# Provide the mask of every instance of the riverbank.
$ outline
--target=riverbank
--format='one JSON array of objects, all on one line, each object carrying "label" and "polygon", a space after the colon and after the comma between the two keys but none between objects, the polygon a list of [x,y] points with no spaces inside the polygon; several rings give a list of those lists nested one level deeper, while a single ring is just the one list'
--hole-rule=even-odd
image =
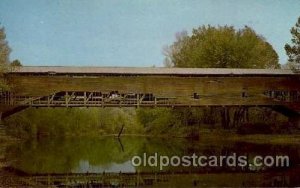
[{"label": "riverbank", "polygon": [[295,144],[300,145],[300,132],[298,132],[298,131],[293,134],[255,134],[241,135],[236,133],[236,131],[231,130],[201,129],[200,132],[199,140],[202,141],[208,141],[206,142],[212,141],[214,142],[218,141],[222,142],[227,141],[237,141],[250,143],[263,144],[282,144],[280,145],[289,144]]},{"label": "riverbank", "polygon": [[[236,134],[236,131],[218,130],[216,130],[202,129],[199,134],[199,138],[196,139],[200,142],[204,141],[207,142],[218,142],[235,141],[251,143],[262,144],[268,143],[269,144],[295,144],[300,145],[300,133],[294,134],[260,134],[242,135]],[[133,134],[125,134],[119,138],[126,137],[130,136],[129,137],[133,136],[134,137],[148,137],[152,138],[156,137],[161,138],[174,138],[187,139],[196,140],[192,138],[187,138],[182,136],[158,135]],[[117,137],[117,134],[114,134],[110,135],[104,135],[107,136],[113,136]]]}]

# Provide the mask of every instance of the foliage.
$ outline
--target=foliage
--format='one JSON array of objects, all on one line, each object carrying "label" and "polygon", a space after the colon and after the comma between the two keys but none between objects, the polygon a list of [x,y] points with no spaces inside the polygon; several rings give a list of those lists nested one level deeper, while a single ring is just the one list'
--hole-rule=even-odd
[{"label": "foliage", "polygon": [[135,111],[132,109],[111,108],[107,109],[97,108],[55,108],[37,109],[31,108],[10,117],[4,122],[6,124],[8,133],[17,137],[32,137],[55,136],[59,136],[92,135],[117,134],[124,123],[124,133],[140,133],[141,131],[140,125],[136,120]]},{"label": "foliage", "polygon": [[10,65],[14,67],[21,67],[22,66],[21,62],[17,59],[13,61],[12,61]]},{"label": "foliage", "polygon": [[[263,37],[258,35],[254,30],[247,26],[240,30],[236,30],[231,26],[222,26],[214,27],[209,25],[207,26],[202,26],[193,30],[191,36],[185,31],[176,34],[176,41],[171,45],[164,48],[165,62],[165,66],[170,67],[206,68],[280,68],[278,61],[278,55],[272,47]],[[173,113],[177,114],[176,121],[180,121],[182,125],[199,124],[201,123],[213,125],[220,122],[225,129],[232,128],[246,120],[249,112],[242,108],[212,108],[208,109],[204,109],[198,109],[197,113],[193,113],[191,109],[177,110]],[[260,112],[264,115],[264,110]]]},{"label": "foliage", "polygon": [[281,64],[281,69],[290,69],[294,70],[297,69],[297,63],[293,62],[288,62],[286,63],[282,65]]},{"label": "foliage", "polygon": [[153,109],[138,109],[137,112],[137,117],[138,121],[142,124],[144,128],[146,133],[151,134],[162,134],[168,132],[169,128],[172,127],[175,122],[173,120],[172,112],[170,109],[166,108],[157,108]]},{"label": "foliage", "polygon": [[8,45],[8,42],[6,40],[6,36],[4,28],[2,28],[4,27],[0,28],[0,53],[1,51],[0,56],[0,65],[1,71],[4,71],[7,66],[9,63],[9,55],[11,51],[11,50]]},{"label": "foliage", "polygon": [[299,17],[297,22],[294,27],[292,27],[290,31],[292,36],[291,42],[293,43],[291,45],[286,43],[285,47],[286,53],[287,54],[289,58],[288,60],[289,62],[300,63],[300,17]]},{"label": "foliage", "polygon": [[278,55],[269,43],[262,37],[256,34],[254,30],[246,26],[242,29],[236,31],[232,26],[223,26],[214,27],[209,25],[207,26],[202,26],[197,29],[194,29],[191,36],[188,36],[187,32],[183,32],[176,35],[176,41],[170,46],[164,49],[165,61],[165,66],[200,68],[280,68],[278,61]]},{"label": "foliage", "polygon": [[8,72],[9,64],[9,55],[11,51],[11,50],[8,45],[8,41],[7,43],[6,38],[5,29],[2,27],[0,27],[0,92],[4,90],[8,90],[8,87],[4,80],[3,75],[7,70]]}]

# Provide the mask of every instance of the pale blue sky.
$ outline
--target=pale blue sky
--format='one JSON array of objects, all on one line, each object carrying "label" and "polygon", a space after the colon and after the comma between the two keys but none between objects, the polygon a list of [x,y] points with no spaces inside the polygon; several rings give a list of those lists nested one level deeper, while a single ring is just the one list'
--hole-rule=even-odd
[{"label": "pale blue sky", "polygon": [[89,65],[96,66],[131,66],[148,67],[153,65],[158,66],[163,66],[162,47],[172,43],[175,39],[175,33],[184,30],[191,31],[191,29],[205,24],[218,25],[234,25],[237,29],[247,25],[253,28],[259,34],[263,35],[274,47],[280,57],[280,63],[285,63],[287,58],[283,47],[285,43],[290,41],[291,37],[289,31],[300,15],[300,0],[178,0],[77,0],[0,0],[0,22],[6,29],[7,39],[12,50],[11,59],[20,59],[24,65],[70,65],[85,66]]}]

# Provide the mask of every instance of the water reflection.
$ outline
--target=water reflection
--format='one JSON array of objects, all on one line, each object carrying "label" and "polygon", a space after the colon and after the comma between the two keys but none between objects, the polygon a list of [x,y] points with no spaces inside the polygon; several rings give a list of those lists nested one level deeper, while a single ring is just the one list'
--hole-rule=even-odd
[{"label": "water reflection", "polygon": [[117,173],[121,171],[131,173],[135,173],[136,171],[134,167],[129,160],[123,163],[119,164],[114,162],[109,165],[94,165],[89,163],[89,161],[85,160],[80,160],[78,165],[79,166],[74,169],[71,170],[72,173],[88,173],[86,172],[93,173],[106,172],[110,173],[114,172]]},{"label": "water reflection", "polygon": [[[281,145],[257,144],[242,142],[216,142],[194,141],[176,138],[172,139],[137,137],[124,137],[120,140],[113,137],[104,137],[102,138],[51,138],[34,141],[29,141],[19,144],[13,145],[6,149],[5,157],[12,160],[12,167],[27,174],[54,174],[77,173],[94,173],[113,172],[134,173],[138,171],[139,173],[160,172],[158,167],[133,167],[131,161],[132,157],[136,155],[143,156],[143,152],[149,155],[156,153],[160,155],[175,156],[173,155],[181,156],[194,154],[209,156],[214,155],[219,156],[223,155],[225,156],[234,153],[238,155],[246,155],[250,159],[256,155],[266,156],[267,155],[287,155],[290,159],[290,167],[286,168],[250,168],[249,166],[245,168],[224,166],[220,167],[165,167],[163,173],[182,173],[187,174],[191,173],[202,174],[199,182],[204,181],[213,181],[209,179],[215,176],[225,182],[231,182],[231,180],[224,177],[233,173],[243,178],[251,183],[248,177],[254,177],[259,179],[256,181],[268,181],[275,177],[284,175],[289,179],[290,185],[298,185],[299,180],[298,173],[300,172],[299,168],[300,150],[299,145]],[[263,184],[252,184],[255,185],[265,185]],[[203,177],[209,178],[204,180]]]}]

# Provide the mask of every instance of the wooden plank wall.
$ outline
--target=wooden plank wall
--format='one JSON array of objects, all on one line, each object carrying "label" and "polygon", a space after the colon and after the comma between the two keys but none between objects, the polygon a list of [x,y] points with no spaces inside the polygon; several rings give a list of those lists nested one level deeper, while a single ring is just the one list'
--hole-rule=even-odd
[{"label": "wooden plank wall", "polygon": [[[171,97],[176,97],[180,102],[192,104],[200,103],[204,105],[233,105],[237,104],[244,105],[250,105],[277,104],[281,102],[268,99],[262,94],[269,90],[292,91],[300,91],[300,84],[299,77],[294,76],[284,77],[239,77],[235,76],[221,77],[190,77],[164,76],[153,76],[149,75],[141,76],[87,76],[83,77],[67,76],[35,76],[9,75],[7,78],[12,87],[12,91],[15,95],[30,96],[46,96],[52,93],[62,91],[99,91],[104,92],[117,91],[121,93],[152,93],[156,96]],[[194,92],[200,95],[200,99],[196,100],[192,98]],[[242,97],[242,92],[246,92],[248,97]]]}]

